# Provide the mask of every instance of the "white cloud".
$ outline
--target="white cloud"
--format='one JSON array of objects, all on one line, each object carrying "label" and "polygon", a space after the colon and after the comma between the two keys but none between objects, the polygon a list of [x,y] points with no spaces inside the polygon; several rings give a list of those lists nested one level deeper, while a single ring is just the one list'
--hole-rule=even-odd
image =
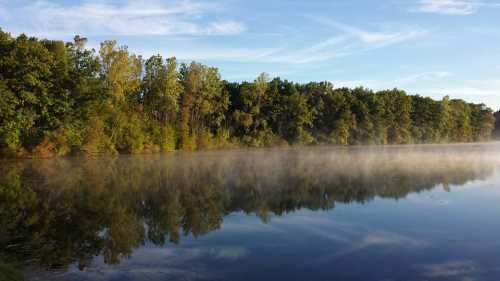
[{"label": "white cloud", "polygon": [[409,247],[425,247],[430,245],[430,243],[426,241],[417,239],[410,237],[394,233],[384,232],[379,232],[377,233],[373,233],[369,234],[362,239],[361,243],[364,247],[382,245],[393,245]]},{"label": "white cloud", "polygon": [[[249,249],[240,246],[201,247],[185,246],[161,248],[145,246],[135,250],[130,259],[122,259],[120,263],[110,267],[103,263],[102,259],[94,259],[89,267],[85,271],[81,271],[73,266],[66,272],[61,275],[63,280],[79,280],[83,279],[100,280],[120,280],[125,279],[136,280],[219,280],[220,276],[207,268],[206,261],[217,259],[222,262],[229,263],[235,263],[248,257],[251,253]],[[34,280],[40,276],[28,275]],[[51,278],[41,278],[49,280]]]},{"label": "white cloud", "polygon": [[361,86],[371,88],[375,90],[390,89],[396,87],[404,87],[409,85],[418,84],[425,82],[435,82],[444,80],[453,76],[453,74],[449,72],[443,71],[433,71],[429,72],[426,72],[414,74],[397,78],[390,80],[378,80],[374,79],[358,80],[343,80],[331,81],[337,87],[347,87],[352,88]]},{"label": "white cloud", "polygon": [[422,271],[422,275],[429,278],[457,278],[454,280],[474,280],[472,276],[477,274],[481,272],[479,266],[472,261],[468,260],[458,260],[456,261],[448,261],[443,263],[422,265],[418,266]]},{"label": "white cloud", "polygon": [[395,247],[418,248],[424,248],[431,245],[428,241],[422,240],[407,236],[389,232],[377,232],[373,233],[369,233],[366,235],[347,243],[347,247],[336,249],[334,253],[317,258],[314,263],[326,264],[338,259],[360,252],[371,247]]},{"label": "white cloud", "polygon": [[441,98],[446,95],[451,97],[465,100],[469,102],[479,103],[483,103],[495,110],[500,109],[500,80],[488,79],[482,80],[460,80],[459,82],[452,80],[444,83],[431,86],[427,85],[417,85],[416,83],[411,91],[412,94],[420,94],[426,96],[430,96],[434,98]]},{"label": "white cloud", "polygon": [[426,72],[408,76],[395,80],[394,83],[397,86],[399,86],[411,84],[423,81],[434,81],[443,80],[452,76],[454,75],[450,72],[446,72],[442,71],[440,72]]},{"label": "white cloud", "polygon": [[337,88],[341,88],[346,87],[348,88],[365,87],[371,88],[376,90],[386,88],[386,87],[382,85],[386,85],[390,84],[386,82],[373,79],[368,79],[364,80],[358,79],[360,80],[333,80],[331,81],[333,85]]},{"label": "white cloud", "polygon": [[316,17],[312,19],[322,24],[336,29],[344,33],[344,35],[358,41],[378,47],[396,44],[426,35],[428,32],[423,29],[418,27],[404,28],[398,27],[399,30],[370,31],[334,21],[330,19],[321,17]]},{"label": "white cloud", "polygon": [[[281,49],[273,48],[258,48],[254,49],[250,48],[243,48],[239,47],[235,48],[230,48],[223,46],[214,46],[198,45],[194,42],[190,42],[189,45],[196,45],[195,48],[182,48],[182,46],[172,46],[169,50],[169,54],[181,60],[212,60],[219,61],[242,62],[261,62],[272,55],[279,51]],[[133,50],[147,57],[157,53],[161,53],[161,50]]]},{"label": "white cloud", "polygon": [[468,0],[420,0],[419,5],[416,11],[426,13],[435,13],[451,15],[468,15],[472,14],[476,12],[478,7],[474,1]]},{"label": "white cloud", "polygon": [[305,64],[316,62],[322,62],[365,52],[376,49],[381,48],[415,39],[424,36],[429,32],[421,28],[417,27],[406,28],[399,27],[381,31],[371,31],[340,23],[334,21],[326,18],[308,16],[309,19],[336,30],[336,36],[327,38],[312,45],[297,49],[279,50],[274,53],[261,57],[261,61],[272,63]]},{"label": "white cloud", "polygon": [[434,13],[448,15],[462,16],[474,14],[478,11],[480,7],[500,7],[500,3],[487,0],[482,1],[474,0],[420,0],[417,7],[413,11],[417,12],[426,13]]},{"label": "white cloud", "polygon": [[454,97],[460,98],[472,96],[498,96],[500,99],[500,91],[493,88],[488,88],[469,86],[464,86],[462,87],[449,88],[437,89],[433,89],[425,90],[426,93],[433,94],[439,94],[439,93],[447,95]]},{"label": "white cloud", "polygon": [[352,53],[350,42],[345,36],[340,36],[336,38],[330,38],[307,47],[303,48],[288,50],[278,49],[276,52],[262,58],[269,63],[279,63],[302,64],[331,60],[337,58],[346,56]]},{"label": "white cloud", "polygon": [[220,8],[217,4],[196,2],[190,0],[162,2],[151,0],[134,1],[130,0],[119,4],[100,1],[86,1],[80,4],[72,6],[67,6],[40,0],[26,6],[15,8],[10,13],[17,14],[16,19],[21,21],[15,23],[15,28],[20,32],[26,32],[40,36],[65,36],[77,34],[82,34],[86,36],[107,35],[226,35],[242,33],[247,29],[244,23],[231,20],[218,20],[206,21],[205,14],[217,12]]},{"label": "white cloud", "polygon": [[323,18],[319,18],[307,17],[313,20],[330,27],[334,27],[337,31],[337,35],[329,37],[305,47],[297,48],[290,47],[291,43],[286,47],[254,48],[230,48],[218,46],[215,48],[206,46],[202,48],[197,47],[195,50],[183,49],[172,51],[177,57],[183,59],[228,61],[239,62],[266,63],[297,65],[319,62],[323,62],[364,52],[408,41],[426,35],[427,31],[417,27],[409,28],[405,28],[386,31],[370,31],[339,23]]},{"label": "white cloud", "polygon": [[217,259],[227,260],[232,261],[240,260],[247,257],[250,253],[250,252],[247,248],[241,247],[224,247],[226,248],[216,249],[212,249],[211,254]]}]

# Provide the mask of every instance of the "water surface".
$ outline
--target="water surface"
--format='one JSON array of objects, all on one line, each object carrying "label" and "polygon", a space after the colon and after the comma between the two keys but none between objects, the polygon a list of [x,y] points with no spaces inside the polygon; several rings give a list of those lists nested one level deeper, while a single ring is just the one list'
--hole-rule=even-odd
[{"label": "water surface", "polygon": [[261,150],[119,157],[92,159],[61,159],[0,162],[0,275],[15,277],[23,275],[26,280],[368,280],[462,280],[500,280],[500,144],[482,144],[477,145],[374,147]]}]

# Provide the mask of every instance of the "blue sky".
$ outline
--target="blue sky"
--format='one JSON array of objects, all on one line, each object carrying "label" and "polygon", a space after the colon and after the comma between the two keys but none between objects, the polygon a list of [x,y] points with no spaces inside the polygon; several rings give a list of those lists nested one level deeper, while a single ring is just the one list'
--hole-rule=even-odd
[{"label": "blue sky", "polygon": [[57,1],[37,0],[0,0],[0,27],[16,35],[22,32],[46,38],[70,40],[76,33],[88,37],[90,46],[97,48],[104,39],[116,39],[119,43],[128,45],[131,51],[146,56],[159,53],[166,57],[174,56],[183,61],[196,60],[219,68],[224,79],[237,81],[252,80],[261,72],[299,82],[331,80],[336,86],[363,86],[375,89],[400,87],[410,93],[439,98],[445,95],[474,102],[482,102],[495,109],[500,109],[500,0],[271,0],[140,0],[136,1],[94,0],[61,0]]}]

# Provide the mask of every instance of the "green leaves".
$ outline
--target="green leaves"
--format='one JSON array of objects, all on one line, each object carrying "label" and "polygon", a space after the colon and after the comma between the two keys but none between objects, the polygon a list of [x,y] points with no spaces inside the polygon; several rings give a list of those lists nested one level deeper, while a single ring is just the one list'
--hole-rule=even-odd
[{"label": "green leaves", "polygon": [[178,66],[176,58],[163,59],[162,55],[155,55],[145,61],[139,56],[130,53],[126,46],[119,46],[116,41],[104,41],[99,51],[85,49],[86,38],[78,36],[70,43],[32,38],[22,35],[15,38],[0,30],[0,154],[12,156],[34,156],[38,153],[49,156],[83,152],[92,154],[121,152],[131,153],[218,148],[222,146],[232,147],[236,144],[259,147],[267,145],[321,143],[343,145],[372,144],[393,144],[484,141],[489,139],[496,123],[493,112],[483,105],[445,98],[440,101],[418,96],[410,96],[398,89],[375,92],[364,88],[349,89],[345,88],[337,89],[329,82],[299,84],[277,78],[271,79],[263,72],[252,82],[231,83],[221,80],[218,69],[195,62]]}]

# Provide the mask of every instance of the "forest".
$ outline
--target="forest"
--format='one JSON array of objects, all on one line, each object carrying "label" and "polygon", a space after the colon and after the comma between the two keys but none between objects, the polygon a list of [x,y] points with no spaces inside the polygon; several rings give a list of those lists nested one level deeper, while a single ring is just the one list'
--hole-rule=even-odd
[{"label": "forest", "polygon": [[495,126],[495,116],[492,110],[484,105],[446,97],[441,100],[410,94],[398,89],[375,91],[364,88],[336,88],[331,82],[314,82],[300,84],[278,78],[270,78],[265,72],[251,82],[229,82],[222,79],[218,69],[198,63],[178,63],[174,56],[166,59],[158,54],[147,59],[129,52],[127,47],[118,45],[116,41],[106,41],[96,50],[86,48],[86,38],[76,36],[73,42],[53,41],[20,35],[16,37],[0,30],[0,154],[4,157],[48,157],[52,156],[169,152],[177,150],[201,150],[223,148],[324,144],[341,145],[376,144],[404,144],[489,141]]}]

